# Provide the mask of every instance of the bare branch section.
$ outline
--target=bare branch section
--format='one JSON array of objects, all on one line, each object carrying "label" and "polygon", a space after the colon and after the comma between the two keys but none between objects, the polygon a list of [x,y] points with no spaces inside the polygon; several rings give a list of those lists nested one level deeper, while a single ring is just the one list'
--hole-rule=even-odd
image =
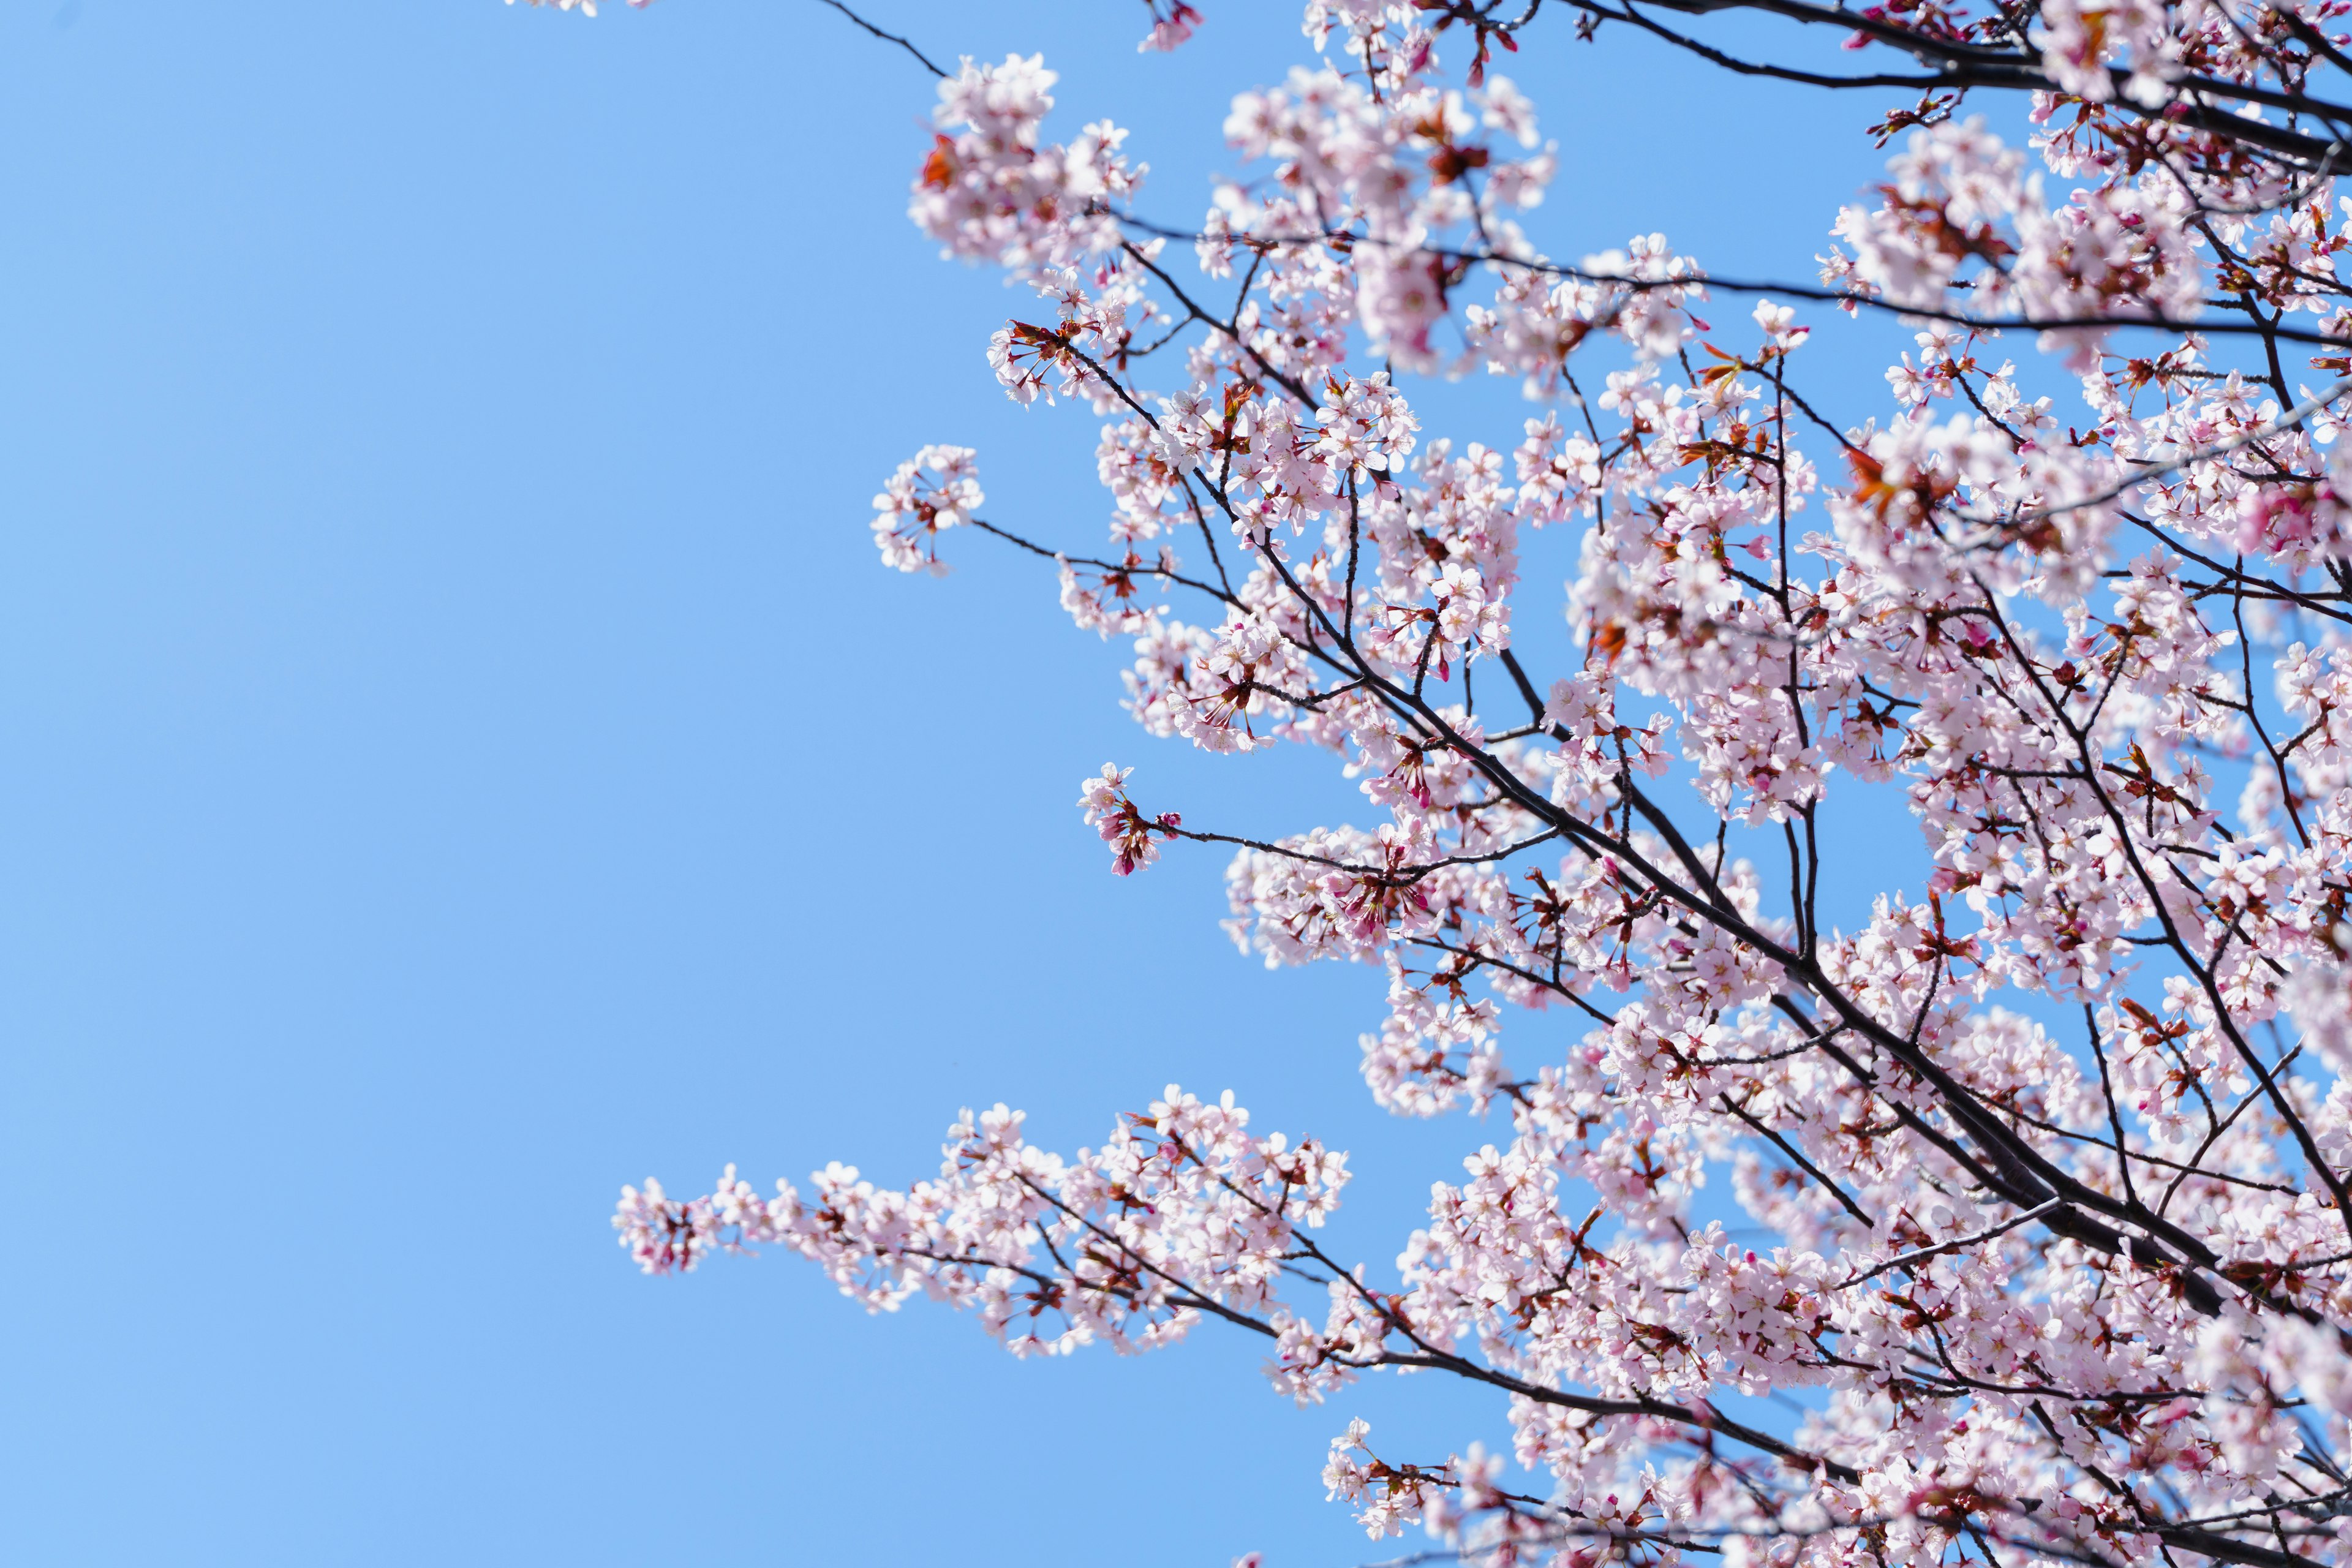
[{"label": "bare branch section", "polygon": [[838,12],[856,26],[877,39],[898,45],[935,77],[945,79],[949,74],[905,37],[888,32],[870,22],[839,0],[819,0]]}]

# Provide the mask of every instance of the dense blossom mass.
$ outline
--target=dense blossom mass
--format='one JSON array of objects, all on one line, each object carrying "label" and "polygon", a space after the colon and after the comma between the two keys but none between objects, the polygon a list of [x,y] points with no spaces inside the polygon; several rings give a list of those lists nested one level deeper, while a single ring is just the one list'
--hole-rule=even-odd
[{"label": "dense blossom mass", "polygon": [[[987,345],[1008,395],[1090,411],[1108,541],[1061,548],[986,521],[975,454],[925,446],[884,485],[873,524],[886,565],[937,571],[943,536],[988,531],[1052,560],[1076,625],[1131,647],[1124,705],[1145,731],[1216,752],[1318,748],[1361,791],[1360,825],[1188,824],[1116,763],[1083,782],[1078,805],[1122,874],[1191,843],[1231,845],[1231,932],[1270,965],[1356,959],[1385,973],[1387,1013],[1360,1040],[1364,1081],[1396,1113],[1491,1112],[1486,1137],[1390,1260],[1332,1257],[1319,1238],[1349,1175],[1344,1155],[1174,1088],[1072,1156],[1037,1149],[1005,1107],[954,1122],[938,1177],[898,1191],[839,1164],[767,1196],[730,1173],[706,1196],[629,1189],[616,1223],[648,1271],[763,1243],[801,1252],[870,1309],[924,1294],[971,1310],[1016,1353],[1158,1348],[1212,1321],[1303,1404],[1381,1369],[1421,1368],[1486,1384],[1507,1408],[1511,1452],[1395,1453],[1359,1420],[1335,1435],[1326,1481],[1374,1537],[1420,1526],[1475,1563],[2352,1563],[2352,925],[2351,290],[2336,270],[2352,205],[2333,184],[2352,121],[2317,85],[2352,70],[2340,0],[1901,0],[1855,12],[1774,0],[1769,10],[1853,45],[1880,91],[1919,95],[1873,129],[1893,150],[1883,185],[1825,223],[1821,275],[1769,289],[1722,282],[1657,234],[1565,263],[1528,232],[1559,160],[1502,63],[1538,45],[1604,50],[1621,29],[1710,48],[1619,0],[1314,0],[1305,20],[1316,63],[1234,100],[1223,129],[1241,172],[1190,227],[1146,217],[1143,167],[1106,121],[1053,139],[1053,71],[1021,56],[947,72],[908,211],[945,256],[1008,268],[1029,300]],[[1922,868],[1846,928],[1825,919],[1821,879],[1858,850],[1836,827],[1871,794],[1908,803]],[[1545,529],[1568,536],[1572,668],[1523,664],[1521,552]],[[1510,378],[1533,402],[1520,427],[1457,440],[1414,409],[1415,379],[1472,369]],[[1903,323],[1884,389],[1811,385],[1811,340]],[[1214,27],[1189,5],[1150,5],[1146,47],[1174,48]],[[1805,1389],[1777,1425],[1735,1418],[1725,1399]]]}]

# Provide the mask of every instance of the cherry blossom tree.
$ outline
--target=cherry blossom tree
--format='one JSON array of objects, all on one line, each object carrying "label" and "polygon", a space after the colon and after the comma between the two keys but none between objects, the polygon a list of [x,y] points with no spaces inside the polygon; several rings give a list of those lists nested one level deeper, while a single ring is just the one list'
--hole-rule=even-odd
[{"label": "cherry blossom tree", "polygon": [[[2352,1563],[2352,295],[2334,259],[2351,242],[2334,180],[2352,131],[2345,0],[1310,0],[1307,67],[1233,101],[1223,130],[1241,171],[1195,219],[1147,203],[1141,166],[1110,122],[1048,130],[1055,77],[1040,57],[942,66],[869,17],[849,18],[939,75],[936,136],[909,151],[911,221],[950,258],[1006,269],[1030,300],[986,346],[1009,397],[1084,408],[1111,516],[1108,542],[1046,541],[985,510],[981,455],[919,440],[874,502],[883,564],[933,574],[963,541],[1037,557],[1078,628],[1132,647],[1124,705],[1145,732],[1219,752],[1316,748],[1361,790],[1363,826],[1195,822],[1116,763],[1081,783],[1077,805],[1123,877],[1170,853],[1231,853],[1229,931],[1270,966],[1349,959],[1385,974],[1388,1015],[1360,1043],[1365,1085],[1398,1115],[1486,1114],[1481,1142],[1389,1260],[1337,1256],[1318,1239],[1349,1174],[1344,1153],[1172,1087],[1070,1156],[1030,1144],[1015,1110],[958,1115],[936,1178],[889,1189],[839,1163],[766,1195],[729,1171],[706,1195],[626,1188],[615,1225],[649,1273],[762,1246],[799,1252],[870,1310],[922,1295],[968,1311],[1016,1355],[1158,1349],[1202,1327],[1307,1405],[1369,1373],[1411,1368],[1485,1386],[1507,1414],[1514,1452],[1394,1453],[1359,1420],[1334,1436],[1325,1480],[1375,1538],[1418,1525],[1474,1563]],[[1796,90],[1875,93],[1886,182],[1825,223],[1819,277],[1764,282],[1713,271],[1654,234],[1574,262],[1547,255],[1534,226],[1557,156],[1504,66],[1528,49],[1603,49],[1629,31]],[[1826,920],[1822,885],[1842,811],[1871,791],[1908,805],[1925,868],[1847,931]],[[1529,669],[1513,649],[1522,534],[1570,535],[1571,668]],[[1485,445],[1424,428],[1415,388],[1467,371],[1520,383],[1530,416]],[[1818,385],[1808,342],[1882,320],[1909,335],[1880,389]],[[1151,0],[1143,48],[1212,47],[1215,16]],[[1740,57],[1705,30],[1741,10],[1787,24],[1783,57]],[[1727,1396],[1799,1389],[1803,1415],[1769,1428],[1725,1410]],[[1749,1246],[1696,1210],[1711,1173],[1746,1215]],[[1805,51],[1816,32],[1855,51],[1850,69]]]}]

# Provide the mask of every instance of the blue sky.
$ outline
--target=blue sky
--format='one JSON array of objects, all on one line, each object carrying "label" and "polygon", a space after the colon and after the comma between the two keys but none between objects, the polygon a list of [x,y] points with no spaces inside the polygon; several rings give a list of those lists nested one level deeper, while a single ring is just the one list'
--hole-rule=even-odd
[{"label": "blue sky", "polygon": [[[1076,783],[1108,757],[1137,764],[1145,799],[1203,825],[1285,832],[1365,811],[1313,758],[1204,759],[1141,737],[1115,706],[1122,649],[1072,632],[1034,568],[960,539],[945,583],[881,572],[866,527],[879,479],[926,440],[981,447],[992,517],[1064,543],[1100,537],[1088,416],[1006,405],[982,353],[1013,299],[992,275],[941,264],[902,217],[932,89],[923,72],[807,0],[673,0],[589,22],[474,0],[370,5],[23,0],[0,11],[0,1160],[18,1205],[19,1252],[0,1279],[6,1556],[37,1564],[1056,1563],[1344,1564],[1383,1554],[1319,1497],[1323,1447],[1357,1413],[1421,1458],[1504,1432],[1497,1409],[1433,1382],[1389,1382],[1303,1415],[1265,1390],[1255,1348],[1211,1329],[1165,1355],[1023,1365],[937,1310],[873,1321],[783,1257],[646,1282],[612,1245],[606,1216],[624,1180],[699,1187],[730,1159],[762,1184],[842,1157],[894,1184],[928,1173],[956,1108],[1009,1100],[1060,1147],[1090,1141],[1172,1079],[1357,1152],[1339,1245],[1385,1268],[1434,1180],[1496,1130],[1390,1122],[1355,1079],[1356,1037],[1381,1016],[1374,973],[1261,971],[1221,936],[1223,858],[1191,852],[1122,883],[1076,817]],[[1517,72],[1562,144],[1563,176],[1531,227],[1567,256],[1657,227],[1726,270],[1805,278],[1836,206],[1878,168],[1859,127],[1884,107],[1730,82],[1627,37],[1586,49],[1555,36]],[[1113,114],[1154,169],[1143,205],[1181,222],[1202,205],[1226,99],[1306,58],[1290,0],[1215,0],[1192,47],[1139,58],[1139,5],[877,0],[871,12],[942,58],[1041,49],[1063,74],[1061,126]],[[1526,411],[1503,384],[1433,391],[1425,430],[1507,445]],[[1861,342],[1818,351],[1865,413],[1884,393]],[[1553,1023],[1510,1038],[1520,1060],[1554,1048]],[[1822,151],[1785,167],[1763,154],[1783,134]],[[1523,626],[1555,613],[1533,570]]]}]

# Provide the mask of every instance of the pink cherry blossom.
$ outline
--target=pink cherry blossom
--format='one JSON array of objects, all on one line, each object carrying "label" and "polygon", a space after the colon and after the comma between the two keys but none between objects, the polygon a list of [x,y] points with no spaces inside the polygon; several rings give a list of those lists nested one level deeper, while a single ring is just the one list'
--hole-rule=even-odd
[{"label": "pink cherry blossom", "polygon": [[[1260,1135],[1231,1093],[1210,1103],[1171,1088],[1063,1156],[1026,1142],[1020,1112],[964,1113],[950,1127],[938,1175],[904,1188],[838,1163],[763,1197],[729,1168],[709,1193],[625,1188],[615,1226],[639,1268],[684,1272],[718,1253],[779,1247],[812,1261],[870,1311],[922,1294],[974,1315],[1018,1354],[1154,1350],[1193,1336],[1263,1354],[1270,1383],[1299,1405],[1342,1404],[1322,1480],[1374,1538],[1425,1531],[1461,1560],[1510,1564],[2352,1563],[2352,199],[2339,198],[2341,4],[1904,1],[1855,10],[1745,1],[1667,17],[1592,5],[1313,0],[1302,20],[1313,60],[1236,97],[1222,122],[1234,164],[1192,224],[1146,211],[1123,132],[1047,133],[1055,77],[1039,56],[964,65],[940,86],[909,207],[917,229],[953,258],[1003,268],[1024,303],[1004,321],[973,323],[1009,398],[1085,405],[1108,542],[1040,543],[1025,519],[980,517],[971,451],[927,446],[889,477],[872,524],[886,565],[941,571],[949,529],[996,536],[1051,563],[1080,630],[1118,639],[1125,708],[1147,734],[1216,754],[1306,747],[1349,786],[1322,817],[1268,794],[1262,822],[1192,826],[1129,790],[1131,770],[1106,764],[1076,803],[1120,876],[1171,854],[1228,853],[1225,931],[1268,967],[1345,960],[1379,974],[1349,1063],[1401,1116],[1487,1118],[1384,1259],[1326,1247],[1349,1171],[1315,1136]],[[1664,46],[1746,64],[1713,9],[1772,9],[1781,23],[1828,28],[1918,96],[1885,111],[1884,183],[1825,214],[1816,280],[1715,274],[1654,232],[1563,262],[1530,233],[1563,160],[1524,91],[1489,67],[1581,28],[1596,49],[1635,26]],[[1407,1369],[1491,1394],[1508,1453],[1466,1443],[1411,1457],[1343,1406],[1359,1380]],[[1427,377],[1477,372],[1541,406],[1493,431],[1442,432]],[[1817,351],[1850,317],[1904,322],[1884,371],[1843,379]],[[1191,5],[1152,4],[1148,49],[1183,44],[1202,21]],[[1867,906],[1837,910],[1823,877],[1867,879]],[[1811,155],[1763,132],[1753,164]],[[1139,961],[1148,993],[1199,984]],[[1811,1391],[1764,1418],[1736,1402]]]}]

